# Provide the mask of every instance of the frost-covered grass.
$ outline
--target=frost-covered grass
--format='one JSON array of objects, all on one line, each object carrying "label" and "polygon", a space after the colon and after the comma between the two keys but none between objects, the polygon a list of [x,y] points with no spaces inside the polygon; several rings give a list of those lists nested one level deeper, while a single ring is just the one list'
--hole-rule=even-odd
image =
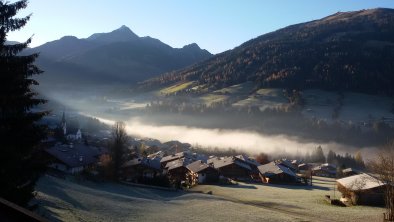
[{"label": "frost-covered grass", "polygon": [[80,184],[46,176],[38,182],[38,197],[42,205],[41,212],[52,221],[230,221],[294,221],[294,217],[287,215],[279,215],[274,211],[254,206],[224,200],[220,197],[204,194],[164,191],[125,186],[117,184],[107,183],[96,184],[87,182]]},{"label": "frost-covered grass", "polygon": [[240,183],[232,186],[204,185],[197,186],[191,190],[204,192],[213,191],[213,195],[185,192],[174,192],[132,187],[111,183],[95,183],[89,182],[77,183],[47,176],[44,176],[39,182],[37,187],[39,199],[42,205],[41,212],[54,221],[378,221],[382,215],[383,209],[370,207],[339,207],[328,205],[323,199],[326,194],[333,195],[333,179],[316,178],[314,187],[298,186],[249,184]]},{"label": "frost-covered grass", "polygon": [[[226,187],[206,185],[200,185],[192,189],[203,192],[212,191],[214,195],[247,203],[255,203],[270,209],[276,210],[281,214],[285,214],[294,212],[295,214],[304,215],[306,220],[327,221],[377,221],[381,219],[384,209],[375,207],[356,206],[352,207],[341,207],[329,205],[324,199],[324,195],[329,195],[334,196],[334,179],[314,177],[314,186],[269,185],[257,184],[252,185],[240,183],[239,186],[230,186]],[[336,198],[340,198],[340,194],[337,190],[335,193]]]}]

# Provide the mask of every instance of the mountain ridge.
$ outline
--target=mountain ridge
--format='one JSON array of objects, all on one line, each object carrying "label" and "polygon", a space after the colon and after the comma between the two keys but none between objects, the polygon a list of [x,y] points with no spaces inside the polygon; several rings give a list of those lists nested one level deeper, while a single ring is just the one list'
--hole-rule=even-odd
[{"label": "mountain ridge", "polygon": [[[40,56],[37,60],[38,66],[47,73],[38,77],[44,87],[48,86],[51,87],[59,84],[68,85],[78,85],[78,79],[82,83],[92,85],[98,84],[101,85],[114,84],[131,85],[136,82],[141,81],[162,73],[182,68],[208,58],[213,55],[207,51],[202,49],[196,44],[192,47],[173,48],[157,39],[148,36],[144,37],[140,37],[132,32],[126,25],[107,33],[99,33],[93,34],[87,38],[78,38],[74,36],[65,36],[57,40],[51,41],[34,48],[28,49],[25,53],[39,52]],[[89,79],[93,82],[89,84]],[[56,81],[59,79],[63,81]]]},{"label": "mountain ridge", "polygon": [[164,74],[156,78],[145,81],[141,84],[141,88],[148,88],[175,82],[188,80],[197,81],[198,85],[202,85],[217,89],[248,81],[253,81],[260,87],[278,87],[298,89],[311,88],[320,88],[330,90],[346,90],[373,93],[383,93],[392,95],[394,91],[391,86],[394,82],[394,67],[391,62],[394,58],[394,25],[394,9],[379,8],[350,12],[342,12],[333,14],[320,19],[293,25],[256,37],[232,49],[216,55],[209,59],[181,70]]}]

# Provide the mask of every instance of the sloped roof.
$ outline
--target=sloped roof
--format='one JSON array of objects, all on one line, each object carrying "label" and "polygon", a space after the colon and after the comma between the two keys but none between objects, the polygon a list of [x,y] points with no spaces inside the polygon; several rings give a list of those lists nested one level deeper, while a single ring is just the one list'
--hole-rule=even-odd
[{"label": "sloped roof", "polygon": [[235,164],[245,169],[250,171],[252,170],[250,166],[243,161],[236,159],[238,158],[230,157],[223,157],[219,158],[212,158],[208,160],[208,163],[212,163],[214,167],[214,168],[218,169],[232,164]]},{"label": "sloped roof", "polygon": [[356,175],[355,175],[336,180],[337,182],[346,188],[352,191],[365,190],[366,190],[379,187],[384,185],[384,182],[381,181],[376,178],[371,176],[371,175],[364,173]]},{"label": "sloped roof", "polygon": [[358,174],[362,173],[362,171],[352,168],[345,168],[347,169],[343,169],[342,172],[344,173],[348,173],[353,172]]},{"label": "sloped roof", "polygon": [[238,155],[234,157],[236,158],[246,162],[247,163],[251,165],[253,165],[257,167],[261,165],[261,164],[254,159],[251,158],[245,155],[241,154],[242,155]]},{"label": "sloped roof", "polygon": [[66,165],[70,167],[76,167],[83,166],[95,163],[98,161],[97,157],[101,154],[101,150],[95,147],[87,146],[83,144],[77,144],[73,145],[56,145],[50,148],[46,149],[46,152],[60,161]]},{"label": "sloped roof", "polygon": [[285,159],[280,159],[282,160],[278,160],[274,162],[277,163],[279,165],[283,165],[283,166],[292,170],[295,171],[296,169],[289,160]]},{"label": "sloped roof", "polygon": [[165,167],[166,169],[167,167],[168,171],[170,171],[177,168],[181,167],[185,167],[192,162],[191,159],[185,158],[180,158],[182,159],[178,159],[167,163]]},{"label": "sloped roof", "polygon": [[178,159],[185,157],[186,152],[185,154],[185,152],[180,152],[178,153],[166,156],[163,157],[160,162],[166,162]]},{"label": "sloped roof", "polygon": [[161,168],[160,163],[160,159],[158,158],[149,158],[143,157],[145,158],[135,158],[131,160],[128,161],[121,166],[124,167],[129,167],[141,164],[142,165],[155,169],[160,170]]},{"label": "sloped roof", "polygon": [[202,162],[201,160],[196,160],[198,161],[195,161],[186,166],[189,170],[195,173],[201,172],[202,171],[206,169],[211,167],[211,166],[207,164]]},{"label": "sloped roof", "polygon": [[258,169],[259,171],[262,175],[269,176],[284,173],[289,175],[293,177],[297,177],[295,173],[293,171],[286,167],[280,164],[274,162],[270,162],[270,163],[263,165],[259,166]]}]

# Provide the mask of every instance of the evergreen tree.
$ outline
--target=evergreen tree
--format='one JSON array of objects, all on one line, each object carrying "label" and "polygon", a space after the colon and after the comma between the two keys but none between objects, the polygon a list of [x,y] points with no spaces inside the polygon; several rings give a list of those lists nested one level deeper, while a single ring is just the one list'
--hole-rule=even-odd
[{"label": "evergreen tree", "polygon": [[362,169],[365,168],[365,164],[360,151],[358,151],[355,156],[355,159],[354,157],[357,167],[358,167]]},{"label": "evergreen tree", "polygon": [[330,149],[327,155],[327,163],[333,164],[336,163],[336,153],[331,150]]},{"label": "evergreen tree", "polygon": [[323,163],[327,162],[326,161],[326,159],[323,151],[321,146],[318,146],[314,151],[312,155],[312,158],[314,162]]},{"label": "evergreen tree", "polygon": [[30,16],[22,18],[14,18],[18,11],[27,7],[27,0],[18,1],[14,3],[10,3],[0,0],[0,82],[1,84],[0,95],[0,181],[1,187],[0,192],[0,196],[19,205],[26,205],[33,196],[34,186],[43,168],[36,157],[39,152],[39,146],[40,142],[45,136],[45,128],[37,123],[47,112],[33,112],[32,108],[46,101],[37,98],[37,94],[31,89],[31,85],[38,85],[38,83],[30,77],[41,72],[33,63],[39,54],[27,55],[23,56],[19,54],[31,41],[30,37],[25,43],[10,45],[6,43],[7,33],[18,30],[24,26],[30,18]]}]

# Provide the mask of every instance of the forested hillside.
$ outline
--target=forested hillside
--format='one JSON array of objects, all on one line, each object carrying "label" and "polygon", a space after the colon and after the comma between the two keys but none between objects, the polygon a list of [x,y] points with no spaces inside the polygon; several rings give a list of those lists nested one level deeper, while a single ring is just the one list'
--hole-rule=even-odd
[{"label": "forested hillside", "polygon": [[170,83],[188,80],[197,81],[200,86],[217,89],[247,81],[254,81],[258,87],[276,87],[297,89],[318,88],[329,90],[344,90],[361,92],[393,95],[394,91],[394,25],[394,9],[374,9],[351,12],[340,12],[318,20],[290,26],[255,38],[233,49],[217,55],[205,61],[182,70],[168,73],[142,83],[142,88],[147,89]]}]

